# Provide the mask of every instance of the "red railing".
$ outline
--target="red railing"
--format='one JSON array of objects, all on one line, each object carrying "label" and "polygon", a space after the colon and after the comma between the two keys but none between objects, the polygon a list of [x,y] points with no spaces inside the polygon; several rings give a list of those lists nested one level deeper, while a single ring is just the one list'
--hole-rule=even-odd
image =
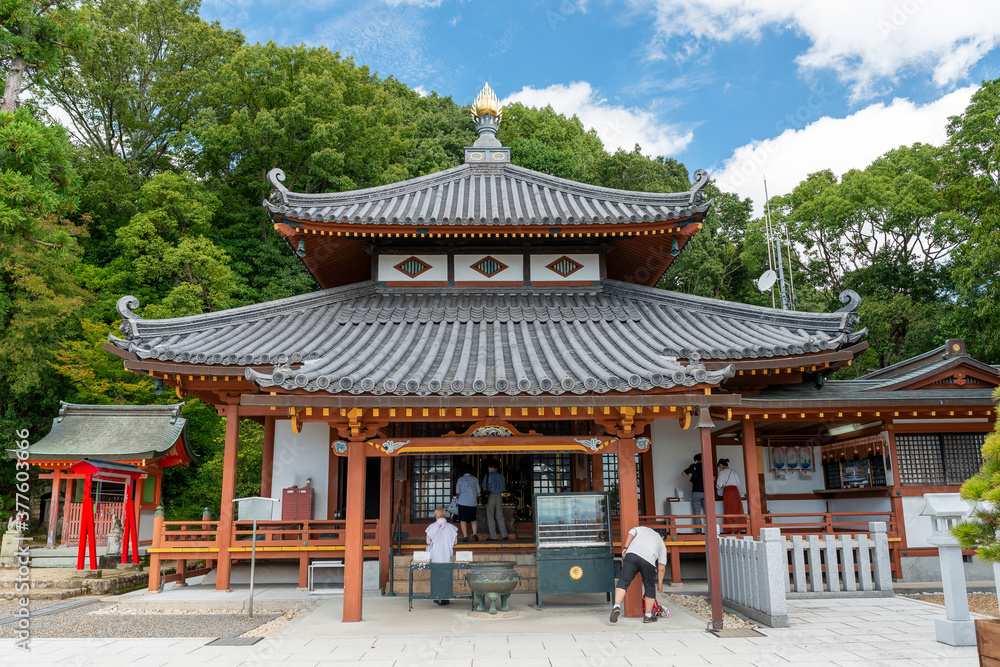
[{"label": "red railing", "polygon": [[867,512],[774,513],[762,515],[766,526],[780,528],[782,533],[799,534],[869,533],[869,522],[877,521],[886,522],[887,535],[894,536],[896,532],[896,521],[893,512]]},{"label": "red railing", "polygon": [[[344,546],[346,537],[346,520],[318,520],[314,521],[257,521],[258,547],[317,547]],[[153,548],[170,548],[176,550],[218,548],[219,521],[163,521],[161,529],[153,537]],[[253,521],[234,521],[233,547],[243,546],[241,542],[250,542],[253,531]],[[363,538],[365,545],[378,544],[378,520],[365,520],[363,528]]]},{"label": "red railing", "polygon": [[[124,520],[125,510],[125,503],[101,502],[95,513],[95,529],[96,543],[102,544],[106,543],[106,537],[112,526],[113,519],[116,515],[120,520]],[[67,535],[63,537],[64,542],[75,542],[79,541],[81,515],[83,503],[70,503],[67,519]]]},{"label": "red railing", "polygon": [[[705,515],[648,515],[639,517],[639,524],[661,532],[667,542],[692,538],[700,541],[704,529]],[[744,514],[718,514],[717,518],[723,533],[749,533],[750,527],[749,516]]]}]

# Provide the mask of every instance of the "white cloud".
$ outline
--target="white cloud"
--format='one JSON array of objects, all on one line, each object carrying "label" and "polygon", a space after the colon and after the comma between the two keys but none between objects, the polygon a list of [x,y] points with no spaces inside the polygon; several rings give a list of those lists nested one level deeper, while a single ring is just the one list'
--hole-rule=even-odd
[{"label": "white cloud", "polygon": [[1000,43],[1000,4],[995,0],[964,0],[960,3],[937,0],[785,0],[781,2],[763,2],[752,0],[630,0],[633,9],[653,12],[657,37],[652,46],[652,58],[670,59],[691,57],[692,40],[727,41],[743,38],[759,40],[766,29],[795,31],[810,41],[810,47],[795,59],[803,70],[833,69],[842,81],[852,84],[854,100],[869,97],[907,70],[918,69],[930,71],[935,85],[956,85],[982,57]]},{"label": "white cloud", "polygon": [[557,84],[539,89],[528,86],[504,99],[503,104],[519,102],[527,106],[541,108],[551,105],[555,111],[568,116],[577,115],[587,130],[594,128],[609,152],[620,148],[630,152],[638,142],[645,154],[672,156],[685,149],[693,139],[693,134],[690,130],[682,131],[659,120],[652,112],[634,107],[630,108],[611,104],[585,81]]},{"label": "white cloud", "polygon": [[906,99],[895,99],[888,105],[880,103],[871,105],[845,118],[823,117],[799,129],[787,129],[776,137],[762,141],[755,141],[737,148],[718,173],[713,175],[721,189],[754,199],[757,215],[761,213],[764,200],[763,179],[766,173],[770,197],[788,193],[811,173],[830,168],[838,176],[853,168],[863,168],[890,149],[918,142],[940,145],[947,139],[946,129],[948,117],[964,112],[978,86],[969,86],[955,91],[929,104],[919,106]]}]

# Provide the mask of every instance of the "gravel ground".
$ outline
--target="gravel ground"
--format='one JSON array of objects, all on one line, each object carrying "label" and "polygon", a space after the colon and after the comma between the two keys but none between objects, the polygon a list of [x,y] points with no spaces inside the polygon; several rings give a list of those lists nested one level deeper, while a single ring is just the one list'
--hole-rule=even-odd
[{"label": "gravel ground", "polygon": [[[979,594],[973,593],[968,595],[968,600],[969,608],[971,612],[985,615],[993,617],[1000,617],[1000,609],[998,609],[998,597],[994,594]],[[945,603],[943,595],[914,595],[913,597],[920,600],[940,605],[944,605]]]},{"label": "gravel ground", "polygon": [[[0,599],[0,619],[6,618],[15,614],[19,607],[16,600],[12,600]],[[33,612],[50,606],[68,601],[69,600],[31,600],[29,604],[29,610]]]},{"label": "gravel ground", "polygon": [[[693,613],[707,620],[712,620],[711,608],[707,596],[696,596],[673,594],[667,595],[672,602],[687,609]],[[724,611],[723,628],[757,628],[758,626],[752,623],[730,613]]]},{"label": "gravel ground", "polygon": [[[119,614],[99,613],[115,605],[111,603],[94,603],[78,608],[32,619],[31,632],[33,638],[76,637],[121,638],[208,637],[222,637],[240,634],[260,625],[274,620],[282,615],[273,613],[257,615],[251,620],[244,614],[178,614],[174,615],[156,614]],[[14,626],[0,626],[0,638],[14,638]]]}]

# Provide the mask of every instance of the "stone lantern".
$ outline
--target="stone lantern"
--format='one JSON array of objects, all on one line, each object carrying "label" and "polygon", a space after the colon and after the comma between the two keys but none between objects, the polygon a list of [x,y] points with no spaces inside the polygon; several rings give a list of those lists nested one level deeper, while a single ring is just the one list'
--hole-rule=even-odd
[{"label": "stone lantern", "polygon": [[971,508],[957,493],[924,494],[925,504],[920,516],[930,516],[932,523],[932,533],[927,542],[938,547],[946,614],[944,619],[935,619],[936,638],[940,642],[955,646],[977,645],[974,624],[970,617],[962,552],[956,538],[951,535],[951,529],[967,518]]}]

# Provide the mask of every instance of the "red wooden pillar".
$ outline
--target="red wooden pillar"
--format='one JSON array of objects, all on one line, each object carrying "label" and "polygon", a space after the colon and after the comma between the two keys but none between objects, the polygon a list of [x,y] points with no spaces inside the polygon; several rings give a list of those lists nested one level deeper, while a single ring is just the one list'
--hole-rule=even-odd
[{"label": "red wooden pillar", "polygon": [[265,417],[264,422],[263,450],[260,495],[266,498],[271,498],[273,466],[275,423],[275,418],[271,417]]},{"label": "red wooden pillar", "polygon": [[48,531],[46,543],[46,549],[52,549],[55,545],[55,535],[58,515],[59,513],[59,492],[61,481],[61,472],[58,468],[53,471],[52,484],[52,488],[49,512]]},{"label": "red wooden pillar", "polygon": [[139,564],[138,545],[138,534],[134,499],[135,495],[135,483],[131,481],[126,483],[125,492],[124,525],[123,527],[121,564],[128,564],[128,554],[130,546],[132,551],[132,564]]},{"label": "red wooden pillar", "polygon": [[394,518],[392,488],[394,461],[390,456],[383,456],[380,460],[380,505],[378,531],[380,574],[380,586],[384,588],[388,584],[389,570],[392,566],[392,529]]},{"label": "red wooden pillar", "polygon": [[712,613],[712,629],[722,630],[723,626],[723,616],[721,598],[721,583],[718,527],[717,523],[715,477],[713,449],[711,439],[711,430],[714,426],[708,408],[703,406],[699,410],[698,428],[700,432],[701,448],[703,464],[703,479],[705,498],[706,524],[706,555],[707,559],[709,591]]},{"label": "red wooden pillar", "polygon": [[[620,538],[623,545],[629,530],[638,524],[639,511],[637,483],[637,474],[635,462],[635,439],[620,439],[617,444],[618,450],[617,454],[619,478],[618,482],[619,498]],[[626,616],[632,617],[642,616],[644,612],[642,605],[642,584],[638,577],[633,582],[626,594],[624,609]]]},{"label": "red wooden pillar", "polygon": [[365,502],[366,455],[368,446],[362,442],[351,442],[348,449],[348,469],[346,507],[344,596],[343,607],[343,622],[357,622],[362,620],[363,575],[363,530]]},{"label": "red wooden pillar", "polygon": [[603,453],[591,454],[591,487],[594,492],[604,492],[604,476]]},{"label": "red wooden pillar", "polygon": [[98,569],[98,563],[96,553],[96,538],[94,520],[94,508],[91,493],[92,478],[88,473],[85,478],[83,501],[81,510],[80,533],[78,552],[77,570],[83,570],[85,562],[85,553],[89,551],[90,563],[90,569]]},{"label": "red wooden pillar", "polygon": [[234,505],[239,437],[239,407],[234,405],[225,406],[226,425],[220,515],[217,535],[218,559],[216,590],[228,591],[230,587],[231,561],[229,551],[233,537]]},{"label": "red wooden pillar", "polygon": [[888,433],[890,463],[893,470],[893,483],[890,498],[892,517],[891,525],[886,527],[890,536],[899,537],[898,548],[891,550],[892,566],[896,577],[901,579],[902,575],[900,557],[900,551],[907,548],[907,541],[903,511],[903,503],[901,493],[901,488],[895,431],[891,422],[885,426]]},{"label": "red wooden pillar", "polygon": [[64,494],[63,513],[61,525],[61,533],[60,544],[68,544],[70,540],[69,533],[69,520],[70,508],[72,499],[75,494],[75,488],[76,480],[67,477],[65,484],[66,488]]},{"label": "red wooden pillar", "polygon": [[[140,525],[142,504],[145,493],[146,480],[148,479],[150,483],[154,485],[154,492],[155,490],[155,478],[147,472],[147,477],[138,479],[135,481],[134,504],[134,511],[133,511],[136,529],[136,533],[138,536],[138,529]],[[154,493],[154,501],[155,499],[155,492]]]},{"label": "red wooden pillar", "polygon": [[759,537],[763,525],[763,517],[761,501],[761,492],[756,440],[754,420],[745,418],[742,423],[742,440],[747,489],[747,506],[750,523],[750,536]]}]

